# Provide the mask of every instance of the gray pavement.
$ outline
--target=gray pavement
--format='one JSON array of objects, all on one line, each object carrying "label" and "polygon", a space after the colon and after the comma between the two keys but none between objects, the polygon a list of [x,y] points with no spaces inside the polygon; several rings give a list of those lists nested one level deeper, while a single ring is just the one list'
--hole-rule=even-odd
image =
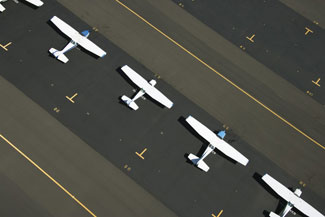
[{"label": "gray pavement", "polygon": [[[0,108],[0,118],[1,122],[0,133],[13,144],[22,151],[61,185],[73,195],[96,216],[177,216],[146,191],[86,144],[40,107],[0,76],[0,97],[2,104]],[[78,204],[73,199],[10,146],[6,141],[0,138],[0,184],[1,200],[0,212],[1,216],[91,216],[91,214]]]},{"label": "gray pavement", "polygon": [[[98,28],[101,33],[153,72],[159,74],[166,82],[217,119],[231,127],[233,131],[260,152],[297,179],[306,182],[313,189],[325,196],[325,189],[323,184],[325,177],[324,150],[292,128],[218,76],[187,53],[176,46],[155,30],[139,19],[115,1],[105,2],[98,0],[93,5],[88,5],[87,1],[78,1],[79,6],[75,7],[76,2],[61,0],[59,1],[89,24]],[[263,65],[210,29],[171,1],[122,1],[128,6],[199,57],[237,84],[274,111],[324,146],[325,142],[324,126],[325,114],[323,106]]]},{"label": "gray pavement", "polygon": [[[14,10],[29,17],[22,22],[9,13],[1,20],[1,25],[6,26],[6,32],[1,40],[9,40],[13,42],[8,52],[3,52],[0,61],[4,69],[0,74],[43,108],[43,110],[20,93],[15,95],[16,91],[3,81],[1,85],[4,99],[8,101],[3,109],[1,120],[5,120],[8,124],[0,127],[3,133],[47,170],[99,216],[174,216],[210,216],[224,210],[222,216],[262,216],[267,214],[266,210],[275,210],[280,201],[259,179],[266,171],[289,187],[302,187],[300,180],[307,184],[303,191],[303,198],[323,212],[324,196],[322,183],[322,164],[317,165],[323,153],[311,143],[305,150],[306,140],[294,145],[298,146],[306,159],[296,162],[294,167],[290,160],[296,158],[297,151],[275,157],[267,151],[277,151],[278,145],[261,150],[255,147],[257,141],[265,146],[272,143],[303,139],[295,132],[230,87],[212,73],[205,71],[168,43],[158,42],[149,34],[159,35],[136,21],[114,2],[89,5],[89,13],[96,8],[98,16],[111,15],[120,29],[130,31],[128,35],[116,31],[113,20],[106,27],[106,31],[116,35],[108,40],[101,34],[104,26],[88,23],[99,28],[99,33],[93,32],[89,38],[109,52],[104,59],[96,59],[84,52],[76,49],[67,54],[71,61],[65,65],[48,56],[47,51],[50,47],[62,48],[68,41],[45,22],[54,14],[60,17],[79,30],[90,27],[61,6],[53,2],[35,11],[22,6]],[[195,154],[206,145],[183,121],[190,113],[212,129],[219,130],[225,125],[230,126],[226,140],[248,157],[251,163],[246,167],[236,164],[218,154],[209,156],[206,161],[211,167],[210,173],[204,173],[187,162],[185,156],[191,152]],[[128,64],[147,79],[155,78],[155,74],[161,75],[163,79],[158,79],[157,87],[174,101],[175,105],[171,110],[163,109],[149,99],[138,101],[140,108],[136,113],[119,102],[119,96],[125,94],[129,96],[133,94],[133,88],[117,69],[124,64]],[[216,114],[225,109],[217,116],[223,116],[227,109],[231,113],[237,112],[237,104],[248,111],[250,115],[257,113],[254,122],[245,123],[245,118],[239,112],[236,116],[238,124],[248,124],[238,135],[238,125],[225,121],[230,116],[225,115],[218,122]],[[116,37],[120,37],[119,43],[126,42],[123,46],[119,44],[124,50],[130,43],[132,33],[144,36],[131,50],[137,46],[139,54],[130,56],[115,45]],[[42,199],[43,204],[26,206],[25,208],[58,216],[63,216],[53,211],[55,204]],[[204,92],[198,92],[186,98],[189,85],[197,92],[198,85],[211,80],[205,88],[219,88],[212,97]],[[159,46],[157,50],[151,51],[152,57],[139,58],[140,53]],[[301,179],[297,174],[291,175],[295,171],[302,174],[310,172],[312,179]],[[210,106],[201,108],[193,103],[202,100],[206,102],[210,100]],[[71,96],[78,92],[74,105],[64,97]],[[191,79],[183,76],[181,67],[186,67],[185,73],[191,73]],[[146,149],[143,161],[135,153]],[[205,112],[216,109],[216,105],[221,107],[211,115]],[[278,126],[283,132],[277,137],[271,137],[277,133]],[[159,70],[150,70],[153,65],[164,67]],[[30,198],[34,191],[28,186],[23,186],[31,191],[27,194]],[[79,11],[84,9],[85,2],[80,1]],[[198,70],[204,74],[197,77],[193,71]],[[82,208],[78,207],[70,212],[83,212]],[[286,162],[287,166],[279,167],[279,161]],[[308,162],[311,155],[316,159],[312,162]],[[172,10],[179,10],[171,2]],[[82,17],[84,18],[97,20],[92,16]],[[264,122],[271,122],[269,126],[264,126]],[[20,183],[27,183],[26,179],[21,179]],[[162,73],[169,68],[170,74]],[[22,201],[26,196],[19,194]],[[131,177],[137,184],[126,177]],[[271,141],[262,143],[263,139]],[[170,56],[163,54],[168,51]],[[110,162],[120,169],[113,167]],[[17,99],[18,95],[23,102]],[[123,175],[121,169],[127,176]]]},{"label": "gray pavement", "polygon": [[325,31],[321,28],[282,3],[278,0],[260,1],[254,1],[254,0],[238,3],[238,1],[210,1],[174,0],[175,3],[180,4],[187,11],[229,41],[238,47],[243,46],[245,52],[283,78],[305,93],[308,91],[312,93],[312,98],[319,102],[321,105],[325,105],[325,89],[322,88],[321,81],[324,76],[325,62],[325,53],[322,46],[325,45]]},{"label": "gray pavement", "polygon": [[324,15],[325,7],[325,2],[322,0],[312,0],[314,1],[302,0],[298,1],[292,0],[280,0],[280,1],[288,6],[308,19],[312,22],[320,26],[324,29],[325,27],[325,13]]}]

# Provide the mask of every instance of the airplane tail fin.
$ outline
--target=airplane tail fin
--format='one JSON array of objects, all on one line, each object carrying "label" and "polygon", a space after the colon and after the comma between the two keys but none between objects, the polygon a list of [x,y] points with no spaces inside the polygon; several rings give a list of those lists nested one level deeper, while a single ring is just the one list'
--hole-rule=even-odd
[{"label": "airplane tail fin", "polygon": [[206,172],[209,170],[209,166],[202,160],[200,160],[200,158],[193,154],[189,154],[188,159],[192,161],[197,167]]},{"label": "airplane tail fin", "polygon": [[280,217],[280,216],[274,213],[275,212],[270,212],[269,216],[272,217]]},{"label": "airplane tail fin", "polygon": [[69,59],[62,53],[54,48],[51,48],[49,51],[54,57],[64,63],[67,63]]},{"label": "airplane tail fin", "polygon": [[128,106],[134,110],[137,110],[139,108],[135,102],[134,102],[128,97],[124,95],[121,97],[121,98],[123,102],[127,104]]}]

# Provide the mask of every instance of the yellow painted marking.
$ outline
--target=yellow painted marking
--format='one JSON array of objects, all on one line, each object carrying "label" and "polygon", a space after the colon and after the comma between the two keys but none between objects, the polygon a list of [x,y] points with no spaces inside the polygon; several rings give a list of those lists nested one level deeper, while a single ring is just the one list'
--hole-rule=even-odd
[{"label": "yellow painted marking", "polygon": [[298,132],[305,137],[320,147],[325,151],[325,147],[315,140],[299,129],[292,124],[288,121],[276,113],[271,109],[258,100],[250,94],[241,88],[233,82],[206,63],[191,52],[185,48],[173,39],[171,38],[156,27],[148,21],[142,17],[134,11],[126,6],[126,5],[122,3],[118,0],[114,0],[130,12],[136,16],[152,28],[154,29],[177,46],[190,55],[202,64],[222,78],[234,87],[246,95],[261,106],[270,112],[278,118]]},{"label": "yellow painted marking", "polygon": [[10,42],[5,45],[0,44],[0,48],[1,47],[6,51],[8,51],[7,47],[13,43],[11,42]]},{"label": "yellow painted marking", "polygon": [[124,166],[124,169],[128,170],[126,171],[131,171],[131,167],[129,167],[126,163]]},{"label": "yellow painted marking", "polygon": [[319,80],[320,82],[320,78],[318,78],[318,80],[316,82],[312,80],[312,82],[316,85],[320,87]]},{"label": "yellow painted marking", "polygon": [[246,50],[246,48],[242,45],[240,45],[240,47],[242,50]]},{"label": "yellow painted marking", "polygon": [[317,21],[313,21],[314,24],[318,25],[319,23]]},{"label": "yellow painted marking", "polygon": [[305,27],[306,31],[305,34],[306,36],[309,32],[313,33],[314,32],[307,27]]},{"label": "yellow painted marking", "polygon": [[311,91],[307,90],[306,92],[308,95],[313,96],[313,93]]},{"label": "yellow painted marking", "polygon": [[0,137],[7,143],[15,150],[27,160],[40,171],[46,176],[60,188],[67,194],[76,202],[82,207],[91,215],[94,217],[96,217],[96,215],[92,212],[83,204],[73,195],[58,182],[46,172],[32,160],[25,154],[1,134],[0,133]]},{"label": "yellow painted marking", "polygon": [[73,100],[73,98],[74,98],[79,94],[77,93],[76,93],[71,97],[66,96],[66,97],[70,102],[75,103]]},{"label": "yellow painted marking", "polygon": [[252,42],[254,43],[253,37],[254,39],[255,35],[254,33],[249,39],[248,35],[246,38]]},{"label": "yellow painted marking", "polygon": [[217,216],[213,214],[210,214],[214,217],[220,217],[223,212],[223,210],[221,210]]},{"label": "yellow painted marking", "polygon": [[135,152],[138,156],[144,160],[144,157],[142,155],[146,152],[147,148],[145,148],[140,154],[137,152]]},{"label": "yellow painted marking", "polygon": [[61,112],[59,111],[61,110],[57,107],[56,106],[53,110],[57,113]]},{"label": "yellow painted marking", "polygon": [[305,183],[302,181],[301,181],[298,183],[304,187],[306,187],[306,183]]},{"label": "yellow painted marking", "polygon": [[223,124],[223,128],[226,128],[224,129],[229,130],[229,126],[228,126],[225,124]]}]

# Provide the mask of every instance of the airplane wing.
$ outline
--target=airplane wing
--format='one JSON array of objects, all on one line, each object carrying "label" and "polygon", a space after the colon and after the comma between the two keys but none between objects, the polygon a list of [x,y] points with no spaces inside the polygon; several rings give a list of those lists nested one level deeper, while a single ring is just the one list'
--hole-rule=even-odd
[{"label": "airplane wing", "polygon": [[24,0],[38,7],[42,6],[44,3],[42,1],[38,0]]},{"label": "airplane wing", "polygon": [[269,175],[267,174],[265,174],[262,178],[266,184],[267,184],[280,196],[287,201],[291,201],[295,196],[293,192],[291,191],[286,187]]},{"label": "airplane wing", "polygon": [[5,10],[5,6],[4,8],[0,3],[0,12],[3,12]]},{"label": "airplane wing", "polygon": [[217,137],[216,134],[209,129],[194,118],[190,115],[186,120],[191,126],[192,128],[212,145],[226,155],[240,163],[245,166],[246,166],[249,160],[234,148],[233,147],[223,140]]},{"label": "airplane wing", "polygon": [[324,217],[324,215],[323,215],[313,207],[306,202],[301,198],[297,198],[297,200],[298,201],[294,202],[294,207],[301,211],[303,213],[308,216],[315,217]]},{"label": "airplane wing", "polygon": [[215,133],[214,133],[209,129],[201,123],[194,118],[195,117],[189,116],[186,119],[186,120],[196,132],[211,144],[217,140],[218,139]]},{"label": "airplane wing", "polygon": [[153,98],[166,107],[170,109],[173,105],[173,102],[170,100],[163,94],[157,89],[149,84],[149,85],[143,88],[149,96]]},{"label": "airplane wing", "polygon": [[310,205],[307,203],[301,198],[296,195],[286,187],[269,175],[265,174],[262,178],[277,194],[287,201],[291,203],[299,210],[305,214],[305,215],[315,217],[324,217],[324,215],[323,215]]},{"label": "airplane wing", "polygon": [[121,68],[126,75],[138,86],[144,90],[148,95],[156,100],[160,103],[167,107],[167,108],[171,108],[173,106],[173,102],[171,101],[157,89],[151,85],[142,77],[132,69],[128,66],[126,65]]},{"label": "airplane wing", "polygon": [[81,37],[77,42],[78,44],[87,50],[91,52],[100,57],[104,57],[106,54],[106,52],[104,51],[91,41],[85,37]]},{"label": "airplane wing", "polygon": [[69,25],[63,21],[59,18],[55,16],[54,15],[51,19],[51,22],[59,28],[60,30],[61,31],[66,35],[73,40],[76,39],[76,36],[80,35],[78,32]]}]

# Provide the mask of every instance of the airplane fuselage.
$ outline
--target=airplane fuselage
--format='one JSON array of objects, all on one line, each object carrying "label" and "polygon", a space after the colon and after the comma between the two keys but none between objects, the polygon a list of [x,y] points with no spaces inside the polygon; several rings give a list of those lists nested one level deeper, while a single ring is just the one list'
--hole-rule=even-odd
[{"label": "airplane fuselage", "polygon": [[[294,206],[294,204],[290,201],[289,200],[286,206],[282,212],[281,212],[279,216],[281,217],[285,217],[291,210]],[[294,192],[294,194],[298,197],[300,197],[302,193],[303,192],[299,189],[296,189]]]},{"label": "airplane fuselage", "polygon": [[285,217],[290,211],[293,207],[293,204],[289,203],[291,202],[288,202],[285,208],[280,215],[280,217]]},{"label": "airplane fuselage", "polygon": [[[63,54],[78,46],[78,40],[72,40],[60,51],[59,52]],[[86,37],[86,39],[89,35],[90,34],[88,30],[83,31],[81,34],[76,35],[77,38]]]},{"label": "airplane fuselage", "polygon": [[[137,94],[132,98],[130,103],[134,102],[135,101],[141,97],[146,93],[145,90],[141,88]],[[149,84],[152,86],[155,86],[156,82],[155,80],[151,80],[150,82],[149,80]]]},{"label": "airplane fuselage", "polygon": [[144,95],[145,93],[146,92],[142,89],[140,89],[136,95],[131,99],[131,102],[133,102]]},{"label": "airplane fuselage", "polygon": [[202,162],[214,149],[214,145],[213,147],[210,143],[200,158],[197,162],[197,164],[199,164],[201,160]]},{"label": "airplane fuselage", "polygon": [[72,39],[60,52],[63,54],[76,47],[77,47],[78,44],[74,41]]}]

